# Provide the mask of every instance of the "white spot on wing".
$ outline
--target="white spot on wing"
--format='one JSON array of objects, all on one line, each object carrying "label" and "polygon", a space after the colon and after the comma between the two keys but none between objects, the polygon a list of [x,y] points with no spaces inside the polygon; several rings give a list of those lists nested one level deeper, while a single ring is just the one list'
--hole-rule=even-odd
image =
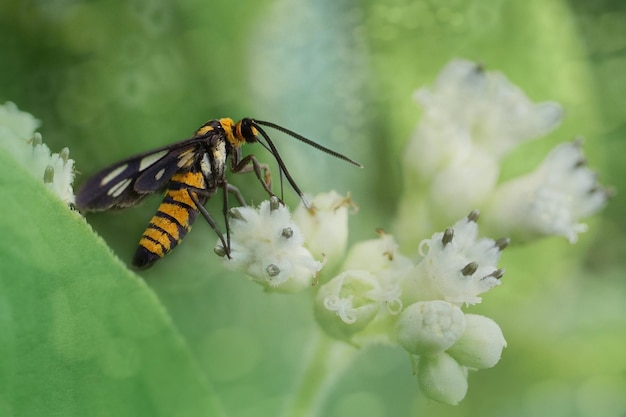
[{"label": "white spot on wing", "polygon": [[125,164],[117,168],[112,171],[108,174],[101,180],[100,185],[103,186],[110,182],[112,180],[125,170],[128,166],[129,165]]},{"label": "white spot on wing", "polygon": [[155,176],[155,178],[158,182],[161,179],[165,172],[165,168],[163,168],[157,172]]},{"label": "white spot on wing", "polygon": [[151,154],[141,159],[139,166],[139,171],[142,171],[153,164],[160,159],[169,152],[168,150],[164,150],[159,152]]},{"label": "white spot on wing", "polygon": [[108,190],[107,195],[109,195],[113,197],[118,197],[129,185],[132,181],[132,180],[128,178],[116,184]]},{"label": "white spot on wing", "polygon": [[194,155],[194,153],[190,151],[188,151],[181,155],[181,156],[177,164],[179,168],[182,168],[186,166],[193,157]]}]

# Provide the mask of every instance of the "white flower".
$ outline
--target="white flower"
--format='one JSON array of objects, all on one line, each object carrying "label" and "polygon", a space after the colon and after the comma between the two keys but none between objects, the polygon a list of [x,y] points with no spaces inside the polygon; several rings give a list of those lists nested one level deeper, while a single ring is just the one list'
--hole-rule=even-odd
[{"label": "white flower", "polygon": [[403,310],[398,319],[396,327],[398,341],[400,345],[410,353],[416,355],[430,355],[445,351],[457,342],[464,332],[466,326],[464,314],[458,306],[444,301],[436,300],[430,301],[416,302]]},{"label": "white flower", "polygon": [[371,293],[379,288],[379,284],[375,276],[366,270],[346,270],[320,287],[315,300],[315,313],[317,321],[328,334],[343,340],[348,340],[356,333],[362,330],[372,322],[380,310],[380,301],[371,297]]},{"label": "white flower", "polygon": [[500,279],[505,271],[496,267],[502,249],[508,245],[508,239],[501,239],[497,241],[490,239],[477,237],[478,229],[476,222],[478,214],[475,210],[468,217],[461,220],[452,227],[444,232],[435,233],[432,237],[421,242],[420,249],[420,254],[423,258],[403,280],[402,285],[402,299],[405,305],[422,300],[444,300],[457,305],[478,303],[482,300],[478,295],[500,284]]},{"label": "white flower", "polygon": [[26,141],[32,138],[36,130],[42,123],[29,113],[20,111],[14,103],[10,102],[6,102],[4,105],[0,105],[0,138],[4,140],[10,140],[19,139]]},{"label": "white flower", "polygon": [[327,265],[336,264],[343,256],[346,249],[348,234],[348,208],[353,205],[349,196],[345,197],[331,190],[331,192],[318,194],[310,200],[310,208],[306,208],[301,202],[293,213],[293,219],[300,228],[306,239],[307,247],[317,260],[324,260]]},{"label": "white flower", "polygon": [[402,278],[411,268],[413,264],[410,260],[398,252],[398,247],[392,236],[379,231],[380,238],[357,243],[351,250],[342,266],[343,272],[320,287],[315,303],[316,317],[324,329],[331,335],[358,345],[376,342],[388,343],[393,337],[393,324],[403,308],[400,283]]},{"label": "white flower", "polygon": [[520,88],[510,83],[504,75],[498,72],[487,72],[478,64],[463,60],[452,60],[442,71],[432,89],[422,88],[415,93],[415,99],[425,108],[422,122],[431,127],[434,133],[444,125],[450,124],[458,129],[459,135],[439,139],[448,143],[439,145],[446,147],[456,147],[461,143],[471,141],[473,145],[483,148],[495,157],[499,159],[523,141],[545,135],[559,124],[562,116],[562,110],[558,104],[550,102],[536,104],[531,101]]},{"label": "white flower", "polygon": [[[419,89],[414,97],[422,109],[421,117],[404,153],[403,166],[406,189],[395,226],[395,232],[402,243],[416,244],[415,233],[431,233],[433,228],[455,219],[475,207],[483,207],[495,188],[500,174],[502,158],[522,142],[545,135],[558,125],[562,117],[562,108],[554,102],[533,103],[521,89],[514,85],[501,73],[485,71],[481,65],[465,60],[453,60],[442,70],[433,86]],[[418,211],[423,214],[416,220],[414,214]]]},{"label": "white flower", "polygon": [[74,204],[74,195],[72,185],[74,178],[74,161],[69,158],[69,149],[65,148],[59,153],[51,153],[50,149],[43,143],[41,135],[34,131],[41,123],[28,113],[19,111],[15,104],[8,102],[0,106],[0,145],[7,151],[36,178],[41,181],[65,203]]},{"label": "white flower", "polygon": [[607,190],[598,185],[595,174],[587,167],[580,140],[557,145],[534,172],[507,182],[498,187],[492,198],[487,218],[492,229],[511,236],[515,241],[527,241],[538,237],[554,235],[566,237],[570,243],[576,243],[579,233],[587,231],[587,225],[578,222],[581,218],[589,216],[601,209],[606,203],[610,194]]},{"label": "white flower", "polygon": [[272,201],[264,201],[258,208],[242,207],[231,209],[231,247],[230,258],[224,257],[225,264],[230,268],[244,271],[256,282],[262,285],[269,290],[292,292],[298,291],[311,286],[314,278],[323,265],[314,259],[309,251],[303,246],[304,240],[298,228],[292,220],[288,209],[273,197]]}]

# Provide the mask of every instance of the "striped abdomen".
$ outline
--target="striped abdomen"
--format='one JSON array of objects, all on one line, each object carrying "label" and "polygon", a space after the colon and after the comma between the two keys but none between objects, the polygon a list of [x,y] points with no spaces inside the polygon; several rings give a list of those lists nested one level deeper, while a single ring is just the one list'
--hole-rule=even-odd
[{"label": "striped abdomen", "polygon": [[[188,187],[200,189],[206,189],[205,180],[201,172],[190,172],[176,174],[172,177],[162,202],[139,241],[139,245],[133,259],[133,265],[138,268],[147,268],[178,245],[190,229],[198,214],[198,210],[189,195]],[[202,205],[207,201],[208,196],[195,194]]]}]

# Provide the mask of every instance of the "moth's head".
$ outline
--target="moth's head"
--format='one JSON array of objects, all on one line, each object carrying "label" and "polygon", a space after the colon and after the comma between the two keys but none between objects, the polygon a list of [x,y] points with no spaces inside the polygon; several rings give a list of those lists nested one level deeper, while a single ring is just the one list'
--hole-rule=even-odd
[{"label": "moth's head", "polygon": [[257,141],[258,130],[255,128],[253,120],[249,118],[244,118],[238,122],[235,127],[235,135],[239,141],[244,141],[247,143],[253,143]]}]

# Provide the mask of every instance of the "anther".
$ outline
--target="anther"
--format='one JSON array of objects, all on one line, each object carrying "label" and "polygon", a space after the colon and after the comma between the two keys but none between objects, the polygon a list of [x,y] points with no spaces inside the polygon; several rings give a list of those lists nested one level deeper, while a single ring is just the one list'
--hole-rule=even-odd
[{"label": "anther", "polygon": [[269,264],[266,269],[267,274],[271,277],[277,276],[280,272],[280,268],[277,265],[273,264]]},{"label": "anther", "polygon": [[282,229],[281,236],[287,239],[291,238],[293,235],[293,229],[289,227],[287,227]]},{"label": "anther", "polygon": [[469,262],[461,271],[461,273],[465,276],[470,276],[474,274],[478,268],[478,264],[475,262]]},{"label": "anther", "polygon": [[497,239],[495,242],[495,246],[501,251],[508,247],[510,243],[510,238],[506,237],[504,237]]},{"label": "anther", "polygon": [[32,144],[33,148],[39,145],[42,145],[43,141],[42,139],[42,135],[39,132],[35,132],[33,135],[32,140]]},{"label": "anther", "polygon": [[503,277],[505,270],[501,268],[502,269],[498,269],[491,274],[494,278],[499,279]]},{"label": "anther", "polygon": [[226,251],[224,247],[220,245],[216,246],[215,245],[214,251],[218,256],[223,257],[226,255]]},{"label": "anther", "polygon": [[53,166],[49,165],[45,168],[45,170],[43,179],[44,181],[44,183],[52,183],[54,180],[54,170]]},{"label": "anther", "polygon": [[230,216],[237,220],[246,221],[246,220],[242,215],[239,209],[237,208],[231,208],[229,211]]},{"label": "anther", "polygon": [[477,222],[478,219],[480,214],[479,210],[476,209],[469,213],[469,214],[467,217],[467,219],[471,222]]},{"label": "anther", "polygon": [[445,230],[442,239],[442,244],[445,246],[450,243],[451,243],[454,235],[454,229],[449,228]]},{"label": "anther", "polygon": [[271,196],[270,199],[270,210],[273,211],[278,209],[280,205],[280,200],[275,196]]},{"label": "anther", "polygon": [[587,159],[583,157],[581,157],[574,165],[574,169],[579,169],[577,168],[585,167],[587,164]]},{"label": "anther", "polygon": [[70,152],[68,147],[64,147],[60,152],[59,155],[60,157],[63,161],[64,165],[66,164],[69,158],[69,152]]}]

